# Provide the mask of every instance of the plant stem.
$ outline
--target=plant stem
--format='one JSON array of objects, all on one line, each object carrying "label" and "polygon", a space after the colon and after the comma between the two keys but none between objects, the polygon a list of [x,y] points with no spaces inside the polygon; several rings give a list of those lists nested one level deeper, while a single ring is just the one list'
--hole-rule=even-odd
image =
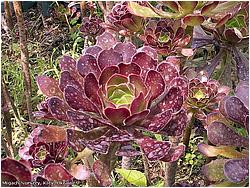
[{"label": "plant stem", "polygon": [[186,128],[184,134],[183,139],[183,143],[186,147],[186,151],[189,145],[190,137],[192,129],[195,119],[194,115],[191,111],[188,115],[189,120],[190,119],[189,123]]},{"label": "plant stem", "polygon": [[142,155],[142,159],[144,167],[144,173],[146,177],[147,182],[147,186],[149,186],[151,181],[150,173],[149,169],[149,165],[148,160],[144,153],[142,152],[144,151],[141,151]]},{"label": "plant stem", "polygon": [[131,165],[131,157],[123,156],[122,159],[122,168],[125,169],[130,169]]},{"label": "plant stem", "polygon": [[11,13],[9,1],[4,1],[4,7],[6,20],[8,29],[11,30],[13,30],[14,26],[12,18],[12,14]]},{"label": "plant stem", "polygon": [[25,91],[26,104],[29,118],[29,122],[33,120],[32,113],[31,94],[31,80],[29,68],[29,55],[27,45],[27,33],[25,29],[24,23],[24,19],[22,13],[21,1],[14,1],[13,3],[18,25],[20,40],[21,58],[21,63],[24,76],[25,89],[24,93]]},{"label": "plant stem", "polygon": [[[176,171],[177,169],[177,164],[178,160],[177,160],[173,162],[165,162],[164,164],[165,168],[164,173],[165,171],[164,182],[164,186],[167,187],[172,187],[175,182]],[[178,139],[177,139],[174,137],[169,137],[169,141],[172,142],[172,146],[174,147],[178,145]]]},{"label": "plant stem", "polygon": [[[101,186],[97,180],[96,179],[94,175],[91,175],[87,180],[87,186],[90,187],[99,187]],[[88,157],[83,158],[84,164],[90,169],[92,169],[94,161],[93,155],[89,155]]]}]

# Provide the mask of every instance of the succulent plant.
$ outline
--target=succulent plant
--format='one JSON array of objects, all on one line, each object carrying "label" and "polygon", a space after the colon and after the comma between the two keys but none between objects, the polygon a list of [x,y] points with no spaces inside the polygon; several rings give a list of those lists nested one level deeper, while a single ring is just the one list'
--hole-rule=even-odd
[{"label": "succulent plant", "polygon": [[156,141],[152,138],[143,136],[141,130],[154,132],[172,136],[180,136],[185,128],[187,118],[185,110],[182,108],[185,86],[178,85],[184,78],[179,75],[179,70],[174,64],[169,61],[157,62],[155,49],[147,47],[143,47],[137,50],[132,43],[124,43],[118,42],[110,32],[106,32],[97,38],[97,45],[87,48],[77,62],[69,56],[64,56],[59,63],[62,71],[59,82],[51,77],[43,76],[37,77],[37,82],[40,89],[48,98],[39,106],[40,111],[34,114],[40,118],[52,118],[72,124],[67,130],[67,139],[69,144],[75,151],[80,152],[86,147],[96,152],[104,154],[108,152],[111,143],[121,143],[121,147],[117,151],[117,155],[121,154],[131,156],[139,152],[129,147],[125,147],[135,140],[139,145],[149,160],[175,161],[180,157],[184,150],[183,144],[176,147],[171,147],[171,143],[167,141]]},{"label": "succulent plant", "polygon": [[241,82],[236,91],[236,96],[226,96],[221,102],[219,107],[220,111],[219,112],[211,113],[207,118],[207,131],[208,139],[214,146],[206,144],[199,144],[198,147],[200,152],[209,157],[214,157],[221,156],[220,159],[214,160],[203,167],[203,171],[206,176],[211,183],[220,183],[217,185],[225,186],[234,185],[232,186],[243,185],[248,182],[249,174],[249,149],[248,151],[249,143],[248,136],[249,124],[249,120],[248,99],[248,92],[246,89],[249,85]]},{"label": "succulent plant", "polygon": [[90,17],[92,18],[86,17],[85,16],[82,20],[82,23],[80,29],[80,30],[84,37],[86,36],[90,36],[95,37],[102,34],[105,30],[106,29],[102,28],[100,24],[103,22],[101,19],[95,16]]},{"label": "succulent plant", "polygon": [[181,53],[182,49],[188,44],[189,44],[190,40],[191,37],[187,34],[185,34],[185,29],[180,26],[180,22],[169,19],[162,19],[158,21],[152,20],[150,21],[144,31],[144,34],[139,37],[144,41],[144,43],[157,50],[158,53],[164,55],[176,55],[176,53]]},{"label": "succulent plant", "polygon": [[106,27],[112,28],[118,31],[120,31],[120,33],[133,34],[141,31],[143,27],[144,22],[144,18],[142,17],[131,14],[128,8],[128,2],[123,2],[121,3],[116,3],[107,17],[107,19],[112,25],[112,26],[108,24]]},{"label": "succulent plant", "polygon": [[202,120],[206,119],[206,115],[217,108],[220,101],[230,92],[230,88],[226,86],[221,86],[218,81],[210,79],[208,77],[205,72],[200,72],[197,76],[189,81],[188,96],[186,100],[186,107],[195,114],[196,118]]}]

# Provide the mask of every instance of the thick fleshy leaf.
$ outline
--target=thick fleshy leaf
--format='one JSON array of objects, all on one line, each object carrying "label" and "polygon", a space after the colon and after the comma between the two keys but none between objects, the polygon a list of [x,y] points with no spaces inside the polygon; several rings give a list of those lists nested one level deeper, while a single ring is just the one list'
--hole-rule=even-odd
[{"label": "thick fleshy leaf", "polygon": [[199,144],[198,145],[198,150],[205,155],[209,157],[215,157],[219,155],[229,158],[242,158],[247,157],[247,155],[243,153],[239,152],[236,149],[235,151],[235,147],[227,146],[216,146],[218,147],[208,145],[206,144],[201,143]]},{"label": "thick fleshy leaf", "polygon": [[1,172],[1,186],[4,187],[19,187],[18,180],[14,175],[6,172]]},{"label": "thick fleshy leaf", "polygon": [[182,92],[179,87],[174,87],[176,86],[172,87],[171,87],[168,92],[164,98],[158,105],[161,111],[162,112],[166,111],[170,109],[174,112],[176,112],[180,110],[182,106],[183,102]]},{"label": "thick fleshy leaf", "polygon": [[160,2],[162,3],[169,8],[175,12],[179,12],[179,4],[177,2],[173,1],[164,1]]},{"label": "thick fleshy leaf", "polygon": [[126,62],[130,62],[130,61],[132,57],[136,52],[136,48],[131,42],[123,43],[119,42],[121,43],[117,43],[114,47],[114,50],[120,53],[120,55],[121,53],[123,57],[123,61]]},{"label": "thick fleshy leaf", "polygon": [[[31,181],[31,176],[32,176],[31,172],[27,166],[26,166],[22,163],[16,160],[8,158],[6,158],[1,161],[1,171],[7,173],[8,173],[15,176],[15,177],[18,181],[29,182]],[[22,184],[21,186],[23,186]]]},{"label": "thick fleshy leaf", "polygon": [[131,115],[132,114],[138,113],[146,109],[148,104],[148,102],[145,98],[142,92],[140,92],[139,96],[136,97],[132,102],[130,106]]},{"label": "thick fleshy leaf", "polygon": [[219,1],[212,1],[214,2],[210,3],[209,4],[204,6],[201,10],[201,14],[204,15],[205,15],[215,8],[216,8],[217,4],[218,6]]},{"label": "thick fleshy leaf", "polygon": [[85,180],[89,178],[90,177],[90,173],[89,169],[88,169],[84,166],[82,164],[76,165],[78,164],[73,164],[71,167],[70,172],[72,176],[78,180]]},{"label": "thick fleshy leaf", "polygon": [[103,163],[99,160],[96,160],[93,165],[93,171],[95,175],[95,176],[98,181],[102,186],[107,187],[112,185],[112,181],[110,176],[109,175],[108,167]]},{"label": "thick fleshy leaf", "polygon": [[67,87],[66,86],[70,85],[81,91],[83,90],[82,86],[81,85],[70,73],[71,72],[65,71],[64,70],[61,74],[60,80],[59,82],[59,86],[62,91],[65,91],[63,90]]},{"label": "thick fleshy leaf", "polygon": [[148,130],[154,132],[158,132],[160,131],[168,124],[172,117],[172,111],[170,110],[166,110],[168,111],[165,111],[161,113],[156,115],[142,126],[144,127]]},{"label": "thick fleshy leaf", "polygon": [[115,38],[111,33],[106,31],[107,32],[105,32],[101,35],[96,38],[97,40],[97,41],[96,45],[100,46],[103,49],[109,49],[114,46],[117,42]]},{"label": "thick fleshy leaf", "polygon": [[162,63],[158,65],[157,70],[157,71],[161,73],[161,76],[162,74],[165,80],[165,82],[168,88],[170,85],[170,81],[179,76],[179,74],[177,68],[171,63],[163,61]]},{"label": "thick fleshy leaf", "polygon": [[151,100],[153,100],[160,96],[165,90],[165,84],[164,80],[162,76],[159,72],[154,70],[150,70],[147,74],[145,81],[146,85],[146,87],[147,85],[150,91],[151,89],[151,95],[152,93]]},{"label": "thick fleshy leaf", "polygon": [[167,141],[156,141],[148,137],[145,137],[145,138],[138,140],[138,143],[145,154],[149,160],[156,161],[154,160],[159,160],[165,157],[168,153],[171,147],[171,143]]},{"label": "thick fleshy leaf", "polygon": [[82,77],[84,77],[91,72],[94,74],[98,77],[99,77],[100,73],[100,69],[97,63],[97,61],[95,57],[91,55],[87,54],[88,55],[82,55],[78,61],[76,67],[77,65],[77,69],[79,73]]},{"label": "thick fleshy leaf", "polygon": [[99,113],[99,111],[97,107],[87,98],[83,96],[83,95],[80,91],[75,88],[71,86],[67,86],[65,89],[64,94],[65,99],[69,106],[74,109],[76,110],[83,111],[98,113]]},{"label": "thick fleshy leaf", "polygon": [[203,29],[202,30],[201,26],[194,26],[193,33],[193,38],[191,47],[194,49],[199,48],[203,46],[205,46],[209,44],[212,44],[214,39],[209,35],[207,35]]},{"label": "thick fleshy leaf", "polygon": [[136,51],[138,52],[145,52],[147,54],[153,59],[157,60],[158,59],[158,55],[156,50],[149,46],[143,46]]},{"label": "thick fleshy leaf", "polygon": [[76,66],[76,62],[72,57],[65,55],[60,59],[60,66],[61,72],[66,71],[68,71],[73,78],[81,84],[83,83],[83,79],[77,71]]},{"label": "thick fleshy leaf", "polygon": [[87,97],[93,102],[99,106],[101,106],[100,96],[99,98],[98,94],[99,86],[98,87],[98,82],[94,74],[93,73],[89,73],[85,78],[84,83],[84,90]]},{"label": "thick fleshy leaf", "polygon": [[249,110],[249,86],[248,82],[244,81],[242,81],[237,85],[236,90],[236,96],[244,103],[245,107],[247,107]]},{"label": "thick fleshy leaf", "polygon": [[136,150],[137,149],[133,148],[131,144],[126,144],[128,145],[124,145],[119,148],[116,152],[115,155],[118,156],[134,157],[135,156],[141,155],[141,152]]},{"label": "thick fleshy leaf", "polygon": [[188,80],[186,78],[182,77],[177,77],[175,78],[171,81],[170,86],[178,86],[181,90],[183,94],[182,94],[184,98],[184,100],[187,98],[188,94]]},{"label": "thick fleshy leaf", "polygon": [[67,133],[68,137],[71,137],[70,140],[76,140],[77,143],[77,140],[95,140],[99,138],[105,134],[106,134],[109,129],[108,127],[98,127],[96,128],[95,128],[87,132],[71,129],[67,129]]},{"label": "thick fleshy leaf", "polygon": [[132,134],[125,130],[116,130],[112,129],[114,130],[111,129],[105,136],[109,137],[109,141],[112,142],[127,142],[133,140],[134,140],[134,136]]},{"label": "thick fleshy leaf", "polygon": [[128,82],[128,78],[126,76],[119,74],[115,74],[111,76],[107,83],[107,86],[116,85],[122,84],[123,83],[127,83]]},{"label": "thick fleshy leaf", "polygon": [[41,135],[40,135],[43,140],[47,143],[55,142],[66,141],[66,129],[62,127],[50,125],[45,125],[42,129]]},{"label": "thick fleshy leaf", "polygon": [[60,164],[49,164],[45,167],[44,172],[45,178],[49,180],[50,181],[63,181],[63,180],[67,181],[71,181],[73,178],[73,176]]},{"label": "thick fleshy leaf", "polygon": [[88,114],[75,111],[67,111],[67,115],[72,124],[80,129],[80,130],[85,131],[89,131],[97,127],[101,127],[109,125],[99,120],[94,118],[89,115]]},{"label": "thick fleshy leaf", "polygon": [[231,29],[230,28],[226,30],[225,30],[224,34],[227,41],[232,43],[236,43],[240,42],[243,37],[240,32],[240,31],[235,28]]},{"label": "thick fleshy leaf", "polygon": [[233,130],[224,124],[219,122],[213,122],[212,124],[208,126],[207,130],[208,138],[211,143],[215,145],[233,146],[240,147],[245,146],[243,147],[248,147],[248,138],[244,137],[243,137],[238,134]]},{"label": "thick fleshy leaf", "polygon": [[109,120],[115,125],[122,125],[124,120],[129,116],[130,116],[130,113],[128,109],[126,108],[106,108],[104,111],[104,113]]},{"label": "thick fleshy leaf", "polygon": [[178,145],[180,146],[173,147],[169,150],[168,155],[163,158],[162,160],[161,158],[161,161],[168,162],[172,162],[176,161],[184,154],[185,150],[185,145]]},{"label": "thick fleshy leaf", "polygon": [[247,115],[249,115],[249,110],[245,107],[243,102],[238,98],[234,96],[230,96],[232,97],[228,97],[224,98],[223,102],[221,102],[220,107],[220,109],[223,114],[224,115],[233,121],[235,121],[243,125],[244,125],[245,121]]},{"label": "thick fleshy leaf", "polygon": [[149,110],[146,110],[142,111],[138,113],[136,113],[132,115],[125,119],[124,124],[127,126],[133,126],[138,124],[143,120],[146,118],[150,111]]},{"label": "thick fleshy leaf", "polygon": [[185,110],[182,110],[176,114],[174,114],[172,115],[172,119],[170,121],[161,131],[161,133],[162,133],[169,136],[181,136],[183,133],[187,125],[188,121],[188,119],[187,114]]},{"label": "thick fleshy leaf", "polygon": [[131,13],[138,16],[143,17],[147,17],[152,18],[152,17],[156,18],[160,18],[160,15],[159,15],[152,10],[151,8],[139,5],[138,3],[134,2],[132,2],[132,1],[128,3],[128,8]]},{"label": "thick fleshy leaf", "polygon": [[249,161],[248,157],[244,159],[237,159],[229,160],[225,163],[224,168],[224,172],[226,177],[231,181],[237,183],[241,182],[249,178]]},{"label": "thick fleshy leaf", "polygon": [[247,81],[249,80],[249,75],[248,70],[246,65],[248,64],[248,59],[244,56],[245,55],[241,53],[243,52],[241,52],[236,48],[234,48],[233,51],[234,56],[233,57],[236,63],[237,71],[237,75],[240,80]]},{"label": "thick fleshy leaf", "polygon": [[143,78],[145,78],[147,74],[148,71],[152,69],[155,69],[157,64],[156,60],[152,59],[147,53],[143,52],[139,52],[135,54],[132,59],[132,62],[135,63],[140,66],[142,71],[141,74]]},{"label": "thick fleshy leaf", "polygon": [[[222,27],[223,29],[223,27],[232,16],[232,14],[230,13],[226,15],[217,22],[215,27],[218,28]],[[237,39],[236,40],[237,42]]]},{"label": "thick fleshy leaf", "polygon": [[127,76],[131,74],[133,74],[140,75],[141,71],[140,67],[138,67],[140,66],[134,63],[124,64],[126,63],[121,63],[118,65],[119,69],[119,73],[123,75]]},{"label": "thick fleshy leaf", "polygon": [[139,75],[132,74],[130,75],[129,76],[129,82],[135,86],[135,95],[138,96],[141,92],[145,95],[143,96],[146,96],[148,91],[146,90],[148,90],[142,79]]},{"label": "thick fleshy leaf", "polygon": [[44,76],[37,76],[36,79],[36,81],[38,85],[39,89],[42,93],[48,97],[57,96],[61,98],[62,98],[63,94],[60,89],[59,86],[59,82],[53,78],[52,77]]},{"label": "thick fleshy leaf", "polygon": [[181,7],[183,10],[183,12],[187,14],[188,13],[192,13],[196,7],[198,3],[197,1],[179,1],[178,3]]},{"label": "thick fleshy leaf", "polygon": [[95,57],[96,58],[97,58],[99,54],[102,50],[102,48],[96,45],[95,46],[91,46],[87,48],[85,48],[87,49],[83,51],[83,54],[89,54]]},{"label": "thick fleshy leaf", "polygon": [[224,166],[224,165],[226,161],[225,159],[218,159],[214,160],[208,164],[204,165],[202,169],[203,174],[207,177],[209,181],[220,181],[226,178],[225,177],[223,170]]},{"label": "thick fleshy leaf", "polygon": [[102,136],[101,138],[91,141],[93,140],[90,140],[85,142],[86,147],[87,147],[92,150],[99,153],[106,154],[107,154],[107,153],[109,149],[110,143],[108,139],[108,138],[105,137],[107,136]]},{"label": "thick fleshy leaf", "polygon": [[102,70],[107,67],[114,65],[118,65],[119,63],[123,61],[123,59],[122,54],[118,53],[118,52],[111,48],[112,49],[107,50],[103,50],[102,53],[101,51],[97,59],[98,63],[99,66],[101,70]]},{"label": "thick fleshy leaf", "polygon": [[62,100],[57,97],[53,97],[49,99],[48,100],[48,105],[49,111],[53,116],[55,118],[62,121],[68,121],[67,114],[66,116],[66,111],[69,109],[67,105],[65,104],[63,100]]},{"label": "thick fleshy leaf", "polygon": [[102,85],[103,86],[107,83],[111,76],[119,72],[119,68],[116,66],[111,66],[109,67],[105,67],[107,68],[103,69],[99,79],[99,85]]},{"label": "thick fleshy leaf", "polygon": [[191,26],[195,26],[200,25],[204,22],[205,18],[203,16],[199,15],[194,15],[190,14],[192,15],[188,15],[183,18],[183,21],[186,25]]}]

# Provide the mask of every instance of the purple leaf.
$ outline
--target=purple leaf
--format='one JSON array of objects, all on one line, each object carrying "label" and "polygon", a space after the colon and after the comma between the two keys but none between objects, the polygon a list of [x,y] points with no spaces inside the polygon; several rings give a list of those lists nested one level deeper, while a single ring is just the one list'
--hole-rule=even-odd
[{"label": "purple leaf", "polygon": [[232,182],[238,183],[243,181],[247,179],[249,176],[249,159],[247,158],[243,159],[235,159],[229,160],[225,163],[224,168],[224,173],[227,178]]},{"label": "purple leaf", "polygon": [[[224,33],[226,40],[234,44],[235,43],[237,43],[241,41],[243,37],[241,34],[241,32],[240,34],[238,33],[239,31],[238,32],[235,28],[229,29],[231,28],[227,29],[226,29]],[[229,16],[226,21],[230,18],[230,14]]]},{"label": "purple leaf", "polygon": [[167,94],[164,98],[158,105],[159,109],[160,107],[161,112],[166,111],[170,109],[174,112],[176,112],[180,110],[182,106],[183,102],[182,92],[179,87],[176,87],[174,86],[170,88]]},{"label": "purple leaf", "polygon": [[183,18],[183,23],[188,26],[195,26],[200,25],[204,22],[205,18],[204,17],[200,15],[191,14],[186,16]]},{"label": "purple leaf", "polygon": [[107,83],[111,76],[119,72],[119,68],[116,66],[111,66],[109,67],[105,67],[107,68],[103,69],[99,79],[99,85],[105,86],[106,82]]},{"label": "purple leaf", "polygon": [[91,72],[97,76],[98,78],[100,74],[100,69],[98,65],[95,57],[91,55],[87,54],[88,55],[82,55],[78,61],[77,64],[77,69],[79,73],[82,77],[84,77]]},{"label": "purple leaf", "polygon": [[248,147],[248,138],[244,137],[243,137],[238,134],[233,130],[224,124],[219,122],[213,122],[212,124],[208,126],[207,130],[208,138],[211,143],[215,145],[233,146],[240,147],[245,146],[243,147]]},{"label": "purple leaf", "polygon": [[60,164],[49,164],[45,167],[44,172],[45,178],[49,180],[50,181],[70,181],[74,178],[73,177],[68,171],[68,170],[64,169],[66,168],[64,167]]},{"label": "purple leaf", "polygon": [[6,186],[11,187],[19,187],[18,180],[14,175],[7,172],[2,172],[1,175],[1,186],[4,187],[8,187]]},{"label": "purple leaf", "polygon": [[128,82],[128,78],[126,76],[119,74],[115,74],[111,76],[107,83],[107,86],[116,85],[122,84],[123,83],[127,83]]},{"label": "purple leaf", "polygon": [[183,98],[184,98],[184,100],[187,98],[188,94],[188,80],[186,78],[182,77],[177,77],[173,79],[170,84],[171,88],[173,86],[177,86],[181,89]]},{"label": "purple leaf", "polygon": [[133,74],[129,75],[129,82],[135,86],[136,96],[137,96],[142,92],[144,95],[145,97],[147,94],[147,90],[148,90],[142,79],[139,75],[138,75]]},{"label": "purple leaf", "polygon": [[99,113],[99,111],[97,107],[87,98],[83,96],[81,92],[75,88],[71,86],[67,86],[65,89],[64,93],[65,99],[69,106],[72,108],[76,110],[83,111],[98,113]]},{"label": "purple leaf", "polygon": [[148,102],[145,98],[142,92],[140,92],[139,96],[136,97],[132,102],[130,106],[131,115],[132,114],[138,113],[146,109],[148,104]]},{"label": "purple leaf", "polygon": [[98,181],[102,186],[107,187],[112,185],[112,181],[110,176],[109,175],[109,170],[107,166],[99,160],[96,160],[93,165],[93,171],[95,175],[95,176]]},{"label": "purple leaf", "polygon": [[101,35],[96,38],[97,40],[97,41],[96,45],[100,46],[103,49],[109,49],[114,46],[117,42],[115,38],[111,33],[106,31],[107,32],[105,32]]},{"label": "purple leaf", "polygon": [[161,73],[164,77],[165,82],[168,87],[170,86],[170,81],[179,76],[178,71],[178,69],[171,63],[163,61],[163,62],[160,63],[157,68],[157,71]]},{"label": "purple leaf", "polygon": [[150,111],[149,110],[146,110],[142,111],[138,113],[136,113],[132,115],[125,119],[124,124],[127,126],[134,126],[138,124],[143,120],[146,118]]},{"label": "purple leaf", "polygon": [[72,76],[71,76],[70,72],[66,71],[63,71],[61,74],[60,80],[59,82],[59,86],[61,90],[61,91],[65,91],[63,90],[67,87],[66,86],[70,85],[81,91],[83,91],[83,89],[80,83]]},{"label": "purple leaf", "polygon": [[145,78],[147,74],[148,71],[152,69],[155,69],[157,64],[157,61],[151,58],[151,56],[150,56],[144,52],[139,52],[135,54],[132,58],[132,62],[135,63],[140,66],[140,67],[142,71],[141,75],[142,75],[143,78]]},{"label": "purple leaf", "polygon": [[100,138],[92,141],[91,140],[87,141],[87,139],[84,144],[90,149],[96,152],[104,154],[108,154],[107,153],[109,149],[110,143],[109,143],[107,138],[104,136]]},{"label": "purple leaf", "polygon": [[147,54],[153,59],[157,60],[158,59],[158,55],[156,50],[149,46],[144,46],[140,48],[136,51],[139,52],[145,52]]},{"label": "purple leaf", "polygon": [[248,59],[244,56],[242,52],[241,52],[236,48],[234,48],[233,51],[234,56],[233,57],[236,63],[237,71],[237,75],[240,80],[247,81],[249,80],[249,77],[247,67],[246,67],[248,63]]},{"label": "purple leaf", "polygon": [[249,86],[248,82],[242,81],[237,85],[236,90],[236,96],[244,103],[245,107],[247,107],[249,110]]},{"label": "purple leaf", "polygon": [[[31,177],[32,175],[30,169],[27,167],[22,163],[16,160],[8,158],[6,158],[1,161],[1,169],[2,173],[9,173],[10,175],[14,175],[14,176],[18,181],[29,182],[31,181]],[[13,177],[11,178],[10,176],[8,177],[12,179]]]},{"label": "purple leaf", "polygon": [[131,146],[131,144],[127,144],[122,146],[120,146],[122,147],[118,149],[115,154],[116,156],[120,156],[133,157],[140,155],[142,154],[140,153],[142,152],[138,151]]},{"label": "purple leaf", "polygon": [[36,79],[36,81],[41,92],[48,97],[57,96],[60,98],[62,98],[63,95],[60,89],[59,88],[59,82],[53,78],[52,77],[44,76],[37,76]]},{"label": "purple leaf", "polygon": [[235,121],[241,124],[242,125],[246,124],[245,123],[246,116],[249,114],[249,110],[245,107],[243,102],[238,98],[234,96],[230,96],[232,97],[227,97],[223,99],[223,100],[220,104],[220,110],[222,114],[230,119],[230,120]]},{"label": "purple leaf", "polygon": [[133,135],[129,133],[125,130],[110,130],[106,135],[108,138],[109,136],[109,142],[125,142],[134,140],[134,139]]},{"label": "purple leaf", "polygon": [[88,114],[75,111],[67,111],[67,115],[72,124],[77,127],[83,131],[88,131],[93,129],[97,127],[109,126],[108,125],[108,124],[92,117],[89,115]]},{"label": "purple leaf", "polygon": [[133,74],[140,75],[141,71],[140,67],[136,64],[134,63],[124,64],[126,63],[121,63],[118,65],[119,69],[119,73],[123,75],[128,76],[131,74]]},{"label": "purple leaf", "polygon": [[87,97],[93,102],[98,105],[99,108],[101,105],[100,96],[99,98],[98,93],[99,87],[98,82],[94,74],[93,73],[89,73],[85,78],[84,85],[84,90]]},{"label": "purple leaf", "polygon": [[115,125],[122,125],[124,120],[131,115],[130,114],[130,113],[128,109],[126,108],[106,108],[104,111],[104,113],[109,120]]},{"label": "purple leaf", "polygon": [[83,51],[84,56],[86,54],[88,54],[94,56],[96,58],[97,58],[99,54],[102,50],[102,48],[96,45],[95,46],[91,46],[87,48],[85,48],[87,49]]},{"label": "purple leaf", "polygon": [[172,116],[172,111],[170,110],[166,110],[168,111],[165,111],[161,113],[156,115],[142,126],[144,127],[148,130],[154,132],[158,132],[162,130],[169,122],[170,121]]},{"label": "purple leaf", "polygon": [[213,2],[206,5],[202,7],[201,12],[202,15],[207,15],[205,14],[210,13],[210,11],[217,7],[217,6],[219,2],[220,1],[213,1]]},{"label": "purple leaf", "polygon": [[161,160],[161,161],[168,162],[172,162],[176,161],[184,154],[185,150],[185,145],[178,145],[180,146],[173,147],[169,150],[168,154],[162,159]]},{"label": "purple leaf", "polygon": [[123,61],[126,62],[130,62],[131,58],[136,52],[136,48],[131,42],[123,43],[120,42],[118,43],[114,46],[114,50],[123,55]]},{"label": "purple leaf", "polygon": [[113,49],[108,49],[110,50],[104,50],[99,54],[97,59],[98,63],[99,66],[101,70],[102,70],[107,67],[114,65],[118,65],[119,63],[123,61],[123,59],[122,54],[121,54],[117,52]]},{"label": "purple leaf", "polygon": [[148,87],[151,91],[152,93],[151,100],[154,100],[155,99],[163,93],[165,89],[165,84],[164,80],[159,72],[158,72],[154,70],[150,70],[147,74],[145,82]]},{"label": "purple leaf", "polygon": [[52,115],[55,118],[62,121],[68,121],[67,114],[66,116],[66,111],[69,109],[67,105],[62,100],[57,97],[53,97],[49,99],[48,100],[48,107],[49,111]]},{"label": "purple leaf", "polygon": [[186,127],[188,122],[188,118],[185,110],[182,110],[176,114],[173,114],[172,119],[170,121],[161,131],[164,135],[173,136],[181,136],[183,133]]},{"label": "purple leaf", "polygon": [[169,151],[171,146],[171,143],[166,141],[156,141],[148,137],[144,137],[143,139],[138,140],[138,143],[145,154],[149,160],[156,161],[154,160],[159,160],[165,157]]}]

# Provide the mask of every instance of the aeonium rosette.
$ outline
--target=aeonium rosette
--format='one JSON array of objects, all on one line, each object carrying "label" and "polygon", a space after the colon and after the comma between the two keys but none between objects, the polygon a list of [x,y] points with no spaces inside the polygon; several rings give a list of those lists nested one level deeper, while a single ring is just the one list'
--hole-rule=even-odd
[{"label": "aeonium rosette", "polygon": [[68,56],[64,56],[60,62],[61,74],[59,82],[51,77],[43,76],[37,77],[37,82],[41,91],[48,97],[39,107],[40,111],[35,113],[36,117],[55,119],[66,122],[71,125],[67,130],[67,139],[70,146],[77,151],[81,151],[86,147],[98,153],[105,154],[109,151],[110,144],[114,142],[120,143],[120,148],[116,151],[116,155],[132,156],[139,153],[133,147],[129,146],[133,141],[137,142],[149,160],[175,161],[179,158],[185,149],[183,145],[172,147],[170,141],[157,141],[152,138],[143,135],[143,131],[150,131],[171,136],[180,136],[185,128],[187,120],[186,112],[182,109],[183,99],[186,94],[187,86],[187,80],[179,75],[179,70],[175,63],[168,60],[161,62],[157,62],[157,54],[155,50],[149,47],[143,47],[138,49],[131,43],[124,43],[118,42],[110,32],[106,32],[97,38],[97,44],[84,50],[84,54],[76,61]]}]

